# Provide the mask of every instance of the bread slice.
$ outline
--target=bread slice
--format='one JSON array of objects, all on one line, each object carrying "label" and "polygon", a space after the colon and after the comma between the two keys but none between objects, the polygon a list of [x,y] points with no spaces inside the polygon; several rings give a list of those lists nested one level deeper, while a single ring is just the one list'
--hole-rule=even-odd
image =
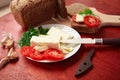
[{"label": "bread slice", "polygon": [[81,33],[94,33],[98,32],[99,28],[99,27],[92,28],[88,27],[83,23],[79,23],[77,22],[71,21],[71,24],[72,28],[73,28],[77,31]]},{"label": "bread slice", "polygon": [[80,3],[74,3],[68,6],[67,7],[67,12],[69,16],[73,16],[71,15],[76,14],[80,12],[86,10],[84,9],[89,8],[85,5]]},{"label": "bread slice", "polygon": [[[75,22],[71,20],[71,24],[72,28],[73,28],[79,32],[82,33],[94,33],[98,31],[99,29],[99,27],[95,28],[92,28],[88,27],[83,23],[79,22]],[[86,5],[79,3],[74,3],[68,6],[67,7],[67,11],[70,17],[74,14],[77,14],[84,11],[87,7],[88,8]]]},{"label": "bread slice", "polygon": [[[48,20],[52,19],[53,17],[55,18],[60,14],[61,17],[65,17],[67,16],[63,14],[67,14],[67,10],[65,13],[65,2],[64,0],[13,0],[10,4],[11,11],[15,19],[24,29],[28,29],[29,27],[33,27],[37,26],[41,23]],[[59,2],[59,7],[58,5]],[[64,13],[61,12],[63,12],[64,10]],[[59,11],[60,10],[62,11]]]}]

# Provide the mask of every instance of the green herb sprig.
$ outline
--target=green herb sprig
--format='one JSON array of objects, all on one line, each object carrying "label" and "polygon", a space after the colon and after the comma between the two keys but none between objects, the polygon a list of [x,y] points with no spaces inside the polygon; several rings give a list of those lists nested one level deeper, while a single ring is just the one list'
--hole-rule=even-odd
[{"label": "green herb sprig", "polygon": [[39,27],[38,28],[39,34],[41,34],[46,35],[49,30],[49,28],[42,28],[41,26]]},{"label": "green herb sprig", "polygon": [[90,9],[86,8],[84,11],[79,13],[81,15],[85,14],[86,15],[94,15],[92,11]]},{"label": "green herb sprig", "polygon": [[45,29],[40,26],[36,29],[32,27],[27,30],[29,31],[24,32],[20,39],[18,43],[20,47],[25,46],[30,46],[30,40],[32,37],[33,36],[38,36],[40,34],[46,35],[49,30],[48,28]]}]

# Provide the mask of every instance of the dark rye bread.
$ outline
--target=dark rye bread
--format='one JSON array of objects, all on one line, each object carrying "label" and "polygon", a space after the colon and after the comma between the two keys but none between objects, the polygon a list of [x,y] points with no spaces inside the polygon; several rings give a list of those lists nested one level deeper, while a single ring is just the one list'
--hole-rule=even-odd
[{"label": "dark rye bread", "polygon": [[91,28],[86,26],[85,24],[72,21],[71,20],[71,24],[72,28],[73,28],[77,31],[81,33],[94,33],[98,32],[99,28],[100,27],[95,28]]},{"label": "dark rye bread", "polygon": [[[23,28],[28,29],[30,27],[38,26],[41,23],[48,20],[53,18],[57,18],[59,14],[61,17],[65,17],[64,18],[68,16],[63,14],[67,14],[67,11],[65,11],[66,7],[65,9],[65,1],[63,0],[13,0],[10,4],[11,11],[15,19]],[[59,10],[64,10],[64,11],[65,12],[61,11]],[[59,7],[58,5],[59,3]],[[63,7],[64,9],[62,9]]]}]

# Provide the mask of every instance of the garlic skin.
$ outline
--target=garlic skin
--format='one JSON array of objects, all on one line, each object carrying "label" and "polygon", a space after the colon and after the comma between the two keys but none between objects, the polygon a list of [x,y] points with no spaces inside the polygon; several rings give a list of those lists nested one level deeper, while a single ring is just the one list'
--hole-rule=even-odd
[{"label": "garlic skin", "polygon": [[3,48],[8,49],[8,55],[7,56],[2,58],[0,61],[0,69],[2,69],[5,65],[13,60],[15,60],[19,58],[18,55],[19,54],[15,51],[14,47],[15,48],[14,44],[14,40],[13,39],[12,34],[4,32],[3,35],[2,33],[3,38],[0,43],[0,44]]},{"label": "garlic skin", "polygon": [[11,60],[17,59],[18,57],[18,53],[12,48],[11,48],[8,53],[8,58]]},{"label": "garlic skin", "polygon": [[0,61],[0,69],[1,69],[10,61],[9,58],[5,57],[6,58],[2,58]]},{"label": "garlic skin", "polygon": [[2,47],[6,48],[7,49],[12,48],[14,45],[14,41],[12,35],[13,34],[7,33],[3,32],[5,33],[2,34],[3,38],[0,43],[1,43]]}]

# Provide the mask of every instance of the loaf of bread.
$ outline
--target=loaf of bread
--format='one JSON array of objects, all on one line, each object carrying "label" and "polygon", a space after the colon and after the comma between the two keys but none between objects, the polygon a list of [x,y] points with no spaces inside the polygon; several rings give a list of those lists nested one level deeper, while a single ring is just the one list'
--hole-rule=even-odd
[{"label": "loaf of bread", "polygon": [[64,18],[68,17],[67,16],[67,11],[65,5],[65,0],[13,0],[12,2],[11,0],[10,7],[11,11],[15,19],[24,29],[29,29],[27,28],[37,26],[41,23],[48,20],[53,18],[57,18],[59,15]]}]

